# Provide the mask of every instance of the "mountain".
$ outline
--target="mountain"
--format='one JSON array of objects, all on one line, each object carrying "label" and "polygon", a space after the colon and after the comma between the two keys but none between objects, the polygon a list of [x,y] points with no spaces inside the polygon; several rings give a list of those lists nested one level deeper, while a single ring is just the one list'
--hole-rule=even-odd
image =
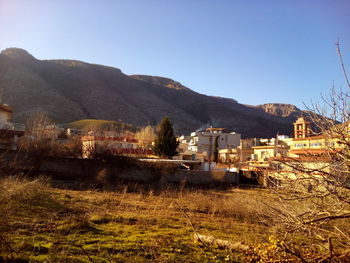
[{"label": "mountain", "polygon": [[38,60],[23,49],[11,48],[0,52],[0,86],[3,90],[3,101],[12,106],[14,110],[13,122],[23,122],[27,115],[36,110],[46,111],[57,123],[66,123],[82,119],[93,119],[118,120],[135,125],[142,126],[149,124],[156,125],[166,114],[171,119],[178,134],[190,132],[211,125],[218,127],[224,127],[231,131],[235,131],[241,133],[243,137],[268,137],[273,136],[277,133],[291,135],[293,120],[276,110],[265,110],[269,107],[243,105],[232,99],[204,95],[196,92],[176,81],[166,78],[153,76],[137,75],[128,76],[116,68],[73,60]]},{"label": "mountain", "polygon": [[178,90],[191,90],[180,83],[171,79],[162,77],[155,76],[141,75],[130,75],[130,77],[135,79],[145,81],[156,85],[165,87]]},{"label": "mountain", "polygon": [[283,117],[291,119],[292,121],[294,120],[301,115],[304,111],[302,111],[294,105],[289,104],[273,103],[267,103],[269,104],[264,104],[255,106],[255,108],[263,110],[265,112],[275,116]]}]

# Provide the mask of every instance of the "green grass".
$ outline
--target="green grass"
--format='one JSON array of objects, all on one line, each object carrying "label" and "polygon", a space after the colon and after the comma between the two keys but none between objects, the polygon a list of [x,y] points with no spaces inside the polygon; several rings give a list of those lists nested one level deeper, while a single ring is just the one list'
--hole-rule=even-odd
[{"label": "green grass", "polygon": [[126,191],[126,186],[121,192],[76,191],[53,188],[46,182],[38,179],[33,181],[18,179],[1,179],[0,210],[1,215],[0,230],[0,260],[31,262],[247,262],[247,253],[239,250],[232,251],[214,246],[206,247],[194,241],[194,232],[188,218],[200,235],[209,235],[232,242],[240,242],[246,245],[257,245],[265,242],[274,231],[273,227],[261,223],[262,218],[258,216],[260,201],[272,198],[269,192],[260,189],[254,190],[233,189],[228,191],[195,191],[185,190],[181,191],[167,190],[156,192],[142,190],[130,193]]},{"label": "green grass", "polygon": [[93,128],[96,129],[100,129],[110,125],[117,125],[117,122],[115,121],[106,120],[90,119],[82,119],[84,120],[80,120],[73,122],[67,124],[67,127],[72,128],[83,130],[88,130]]}]

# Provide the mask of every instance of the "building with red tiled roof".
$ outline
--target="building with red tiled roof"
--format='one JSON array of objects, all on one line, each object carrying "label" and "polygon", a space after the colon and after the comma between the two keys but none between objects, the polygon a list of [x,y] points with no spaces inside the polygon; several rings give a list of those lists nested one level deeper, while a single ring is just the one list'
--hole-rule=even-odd
[{"label": "building with red tiled roof", "polygon": [[137,140],[129,135],[107,136],[98,136],[90,135],[88,136],[84,136],[81,138],[83,151],[83,158],[89,158],[93,155],[95,151],[102,150],[107,150],[114,154],[119,155],[125,155],[141,157],[146,157],[154,154],[151,150],[139,148],[138,140]]}]

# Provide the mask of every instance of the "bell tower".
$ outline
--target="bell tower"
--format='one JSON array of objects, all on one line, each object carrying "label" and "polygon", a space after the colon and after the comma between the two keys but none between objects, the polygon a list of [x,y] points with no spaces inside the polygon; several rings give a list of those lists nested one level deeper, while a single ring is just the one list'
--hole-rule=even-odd
[{"label": "bell tower", "polygon": [[299,117],[293,125],[294,125],[294,138],[305,138],[310,136],[311,132],[311,123],[304,118],[303,117]]}]

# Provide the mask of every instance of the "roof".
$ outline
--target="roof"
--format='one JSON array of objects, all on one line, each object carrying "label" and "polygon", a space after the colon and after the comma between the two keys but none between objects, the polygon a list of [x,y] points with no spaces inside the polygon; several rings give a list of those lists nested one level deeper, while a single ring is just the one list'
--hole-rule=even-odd
[{"label": "roof", "polygon": [[316,136],[312,136],[301,138],[293,138],[293,141],[297,141],[312,140],[317,140],[321,139],[330,138],[330,136],[320,135],[314,135]]},{"label": "roof", "polygon": [[155,153],[152,150],[146,149],[137,148],[139,149],[130,149],[120,148],[118,149],[111,149],[112,152],[119,154],[123,154],[138,155],[152,155]]},{"label": "roof", "polygon": [[4,104],[0,103],[0,110],[1,110],[11,113],[13,112],[12,108],[10,107],[6,104]]},{"label": "roof", "polygon": [[125,142],[136,143],[139,141],[135,139],[134,138],[126,137],[117,137],[99,136],[84,136],[80,139],[83,141],[112,141]]},{"label": "roof", "polygon": [[286,148],[280,145],[276,146],[277,145],[266,145],[264,146],[253,146],[252,149],[273,149],[278,147],[279,148]]},{"label": "roof", "polygon": [[216,128],[210,127],[205,129],[207,130],[205,131],[222,131],[226,129],[224,128]]},{"label": "roof", "polygon": [[290,150],[289,153],[296,154],[301,154],[308,155],[306,154],[313,155],[318,155],[323,154],[336,153],[337,151],[338,150],[330,149],[324,149],[326,148],[320,149],[311,149],[307,148],[309,149],[298,149]]},{"label": "roof", "polygon": [[292,162],[316,162],[314,163],[321,162],[331,162],[332,160],[330,156],[324,156],[321,155],[317,156],[308,156],[290,157],[276,157],[272,158],[272,161],[278,161],[283,163]]},{"label": "roof", "polygon": [[294,125],[295,124],[309,123],[311,122],[307,119],[303,117],[297,117],[299,118],[295,121]]},{"label": "roof", "polygon": [[202,162],[199,160],[181,160],[165,159],[139,159],[140,161],[145,162],[150,162],[161,163],[165,163],[182,164],[199,164]]},{"label": "roof", "polygon": [[226,128],[220,128],[211,127],[207,128],[207,130],[223,130]]}]

